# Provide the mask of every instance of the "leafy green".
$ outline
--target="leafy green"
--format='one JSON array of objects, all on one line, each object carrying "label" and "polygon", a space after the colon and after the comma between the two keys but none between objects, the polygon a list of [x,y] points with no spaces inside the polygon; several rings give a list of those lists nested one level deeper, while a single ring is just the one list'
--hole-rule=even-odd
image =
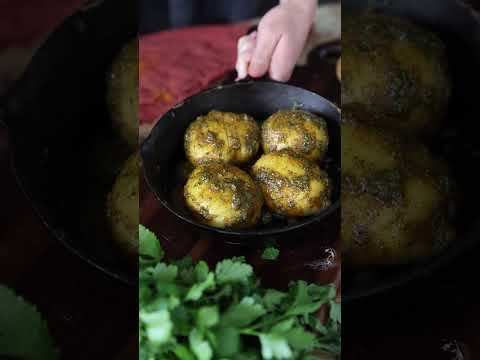
[{"label": "leafy green", "polygon": [[275,247],[270,246],[266,248],[265,249],[262,254],[261,258],[264,260],[268,260],[272,261],[277,259],[280,253],[280,251]]},{"label": "leafy green", "polygon": [[5,357],[22,359],[23,360],[51,360],[58,359],[58,354],[55,348],[46,323],[40,314],[37,309],[18,296],[11,290],[4,286],[0,285],[0,358]]},{"label": "leafy green", "polygon": [[261,303],[256,303],[252,297],[244,297],[240,302],[232,305],[224,312],[222,319],[222,325],[227,326],[240,328],[248,326],[252,323],[257,319],[265,314],[265,309]]},{"label": "leafy green", "polygon": [[[218,359],[235,360],[289,359],[305,360],[318,358],[313,351],[318,350],[331,355],[339,355],[341,347],[341,306],[335,302],[336,290],[333,285],[321,286],[300,281],[292,282],[286,292],[262,288],[250,265],[246,263],[244,258],[234,258],[221,261],[212,269],[203,260],[195,264],[189,258],[167,263],[160,260],[161,247],[149,244],[148,260],[141,262],[139,277],[139,341],[140,347],[139,356],[140,360],[213,360]],[[327,306],[330,317],[326,323],[321,323],[315,313],[323,306]],[[149,243],[153,233],[144,230]]]},{"label": "leafy green", "polygon": [[159,242],[155,234],[146,228],[142,225],[139,225],[139,248],[140,260],[147,261],[159,261],[163,258],[164,254]]},{"label": "leafy green", "polygon": [[249,265],[242,262],[244,261],[236,261],[233,259],[228,259],[220,262],[217,266],[215,271],[217,280],[219,284],[233,283],[242,282],[247,282],[253,273],[253,268]]},{"label": "leafy green", "polygon": [[264,359],[291,359],[293,354],[291,349],[286,338],[280,335],[275,333],[269,334],[260,334],[260,338],[262,349],[262,355]]}]

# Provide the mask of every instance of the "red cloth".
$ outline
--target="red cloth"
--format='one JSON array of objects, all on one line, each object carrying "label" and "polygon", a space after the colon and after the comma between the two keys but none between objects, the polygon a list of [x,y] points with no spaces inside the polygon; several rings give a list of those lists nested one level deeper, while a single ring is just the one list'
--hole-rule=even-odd
[{"label": "red cloth", "polygon": [[246,33],[250,25],[246,22],[234,25],[193,27],[179,30],[161,32],[145,36],[140,39],[140,63],[139,67],[140,93],[139,119],[141,124],[151,124],[174,105],[189,96],[211,85],[215,80],[219,79],[234,68],[236,55],[236,46],[238,38]]}]

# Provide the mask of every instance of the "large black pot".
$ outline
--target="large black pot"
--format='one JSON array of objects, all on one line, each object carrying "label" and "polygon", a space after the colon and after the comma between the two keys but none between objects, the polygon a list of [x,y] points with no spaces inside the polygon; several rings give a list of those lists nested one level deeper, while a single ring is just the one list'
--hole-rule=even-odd
[{"label": "large black pot", "polygon": [[[331,214],[340,210],[340,184],[339,177],[340,155],[340,113],[337,107],[327,100],[314,93],[298,87],[269,81],[250,81],[217,87],[202,92],[187,99],[172,109],[160,118],[148,137],[141,146],[141,152],[146,179],[156,196],[162,204],[180,219],[201,228],[220,234],[228,241],[247,241],[251,243],[260,236],[273,236],[283,234],[294,237],[291,232],[329,219]],[[322,116],[326,120],[330,139],[329,148],[323,168],[327,170],[333,186],[332,197],[332,205],[316,215],[294,220],[274,217],[272,221],[266,224],[262,224],[250,229],[240,230],[214,228],[198,222],[187,209],[183,201],[183,188],[186,178],[180,174],[182,164],[186,163],[183,145],[184,134],[189,124],[199,116],[208,113],[211,109],[240,113],[246,113],[252,116],[260,123],[272,114],[281,109],[295,108],[300,108]]]},{"label": "large black pot", "polygon": [[129,271],[113,245],[104,214],[105,197],[113,181],[118,168],[126,156],[123,144],[118,143],[112,129],[105,101],[107,71],[114,56],[124,43],[137,34],[138,14],[136,1],[112,1],[77,12],[70,17],[56,30],[36,53],[25,74],[5,98],[1,99],[0,117],[8,128],[15,172],[19,183],[37,213],[53,235],[68,248],[91,264],[111,275],[126,282],[134,283],[137,277],[136,271]]},{"label": "large black pot", "polygon": [[385,293],[417,280],[421,281],[434,274],[438,269],[450,264],[478,244],[480,239],[480,223],[478,208],[480,197],[480,175],[477,169],[480,164],[480,143],[478,136],[478,119],[480,119],[480,109],[478,99],[478,86],[480,78],[480,17],[469,7],[458,0],[412,0],[390,1],[352,0],[342,0],[343,14],[349,14],[370,11],[407,18],[437,33],[447,44],[449,61],[454,84],[453,95],[443,134],[432,142],[432,149],[449,162],[462,193],[462,200],[459,206],[458,221],[458,237],[452,246],[439,256],[422,263],[412,265],[366,271],[351,271],[345,266],[342,288],[342,297],[345,302],[370,298],[374,295]]}]

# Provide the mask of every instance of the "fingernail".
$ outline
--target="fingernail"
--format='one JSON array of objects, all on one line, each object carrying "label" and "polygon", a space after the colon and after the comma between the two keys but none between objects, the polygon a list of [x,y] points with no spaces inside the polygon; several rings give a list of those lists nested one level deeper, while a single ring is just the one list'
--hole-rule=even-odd
[{"label": "fingernail", "polygon": [[242,69],[238,69],[236,70],[237,72],[237,77],[235,81],[236,81],[245,77],[245,73],[244,75],[245,71]]}]

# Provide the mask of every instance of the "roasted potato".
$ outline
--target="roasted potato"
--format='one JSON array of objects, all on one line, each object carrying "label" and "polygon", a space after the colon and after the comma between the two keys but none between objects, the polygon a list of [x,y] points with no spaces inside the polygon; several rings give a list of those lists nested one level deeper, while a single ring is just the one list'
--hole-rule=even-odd
[{"label": "roasted potato", "polygon": [[445,45],[436,35],[406,20],[374,14],[368,14],[345,18],[342,27],[343,76],[342,87],[342,106],[350,106],[369,113],[368,121],[375,126],[387,127],[411,135],[423,135],[433,132],[445,116],[451,91],[451,86]]},{"label": "roasted potato", "polygon": [[139,183],[138,179],[139,173],[139,155],[138,152],[128,158],[117,177],[112,189],[107,198],[107,218],[110,225],[114,240],[130,261],[136,263],[138,256],[138,236],[139,214]]},{"label": "roasted potato", "polygon": [[126,45],[115,58],[110,70],[107,80],[107,102],[110,114],[115,128],[132,150],[138,148],[138,87],[138,66],[139,62],[138,53],[138,40],[136,39]]},{"label": "roasted potato", "polygon": [[194,215],[202,222],[208,225],[219,228],[234,228],[238,229],[254,226],[260,220],[263,200],[260,190],[250,176],[245,172],[234,166],[220,162],[211,162],[197,166],[190,176],[184,188],[184,195],[187,205]]},{"label": "roasted potato", "polygon": [[454,236],[452,217],[455,200],[454,186],[445,163],[433,157],[423,145],[404,142],[390,132],[350,121],[354,116],[344,109],[342,128],[342,192],[341,196],[342,214],[341,234],[345,260],[347,264],[358,267],[403,264],[427,258],[444,249],[452,240]]},{"label": "roasted potato", "polygon": [[197,165],[209,161],[220,161],[236,165],[246,163],[252,160],[258,151],[260,144],[260,130],[258,125],[253,118],[245,114],[239,114],[212,110],[207,115],[198,117],[195,121],[190,124],[185,134],[185,139],[184,143],[186,156],[192,164]]},{"label": "roasted potato", "polygon": [[291,217],[298,217],[316,214],[330,205],[330,183],[327,174],[318,167],[315,163],[293,153],[288,151],[266,153],[256,162],[252,168],[252,172],[254,177],[259,184],[264,196],[266,204],[271,211],[278,214]]},{"label": "roasted potato", "polygon": [[290,150],[295,153],[303,156],[313,161],[322,159],[327,150],[329,141],[327,125],[324,119],[309,112],[301,110],[292,110],[280,110],[271,116],[262,124],[262,145],[265,153],[284,150]]}]

